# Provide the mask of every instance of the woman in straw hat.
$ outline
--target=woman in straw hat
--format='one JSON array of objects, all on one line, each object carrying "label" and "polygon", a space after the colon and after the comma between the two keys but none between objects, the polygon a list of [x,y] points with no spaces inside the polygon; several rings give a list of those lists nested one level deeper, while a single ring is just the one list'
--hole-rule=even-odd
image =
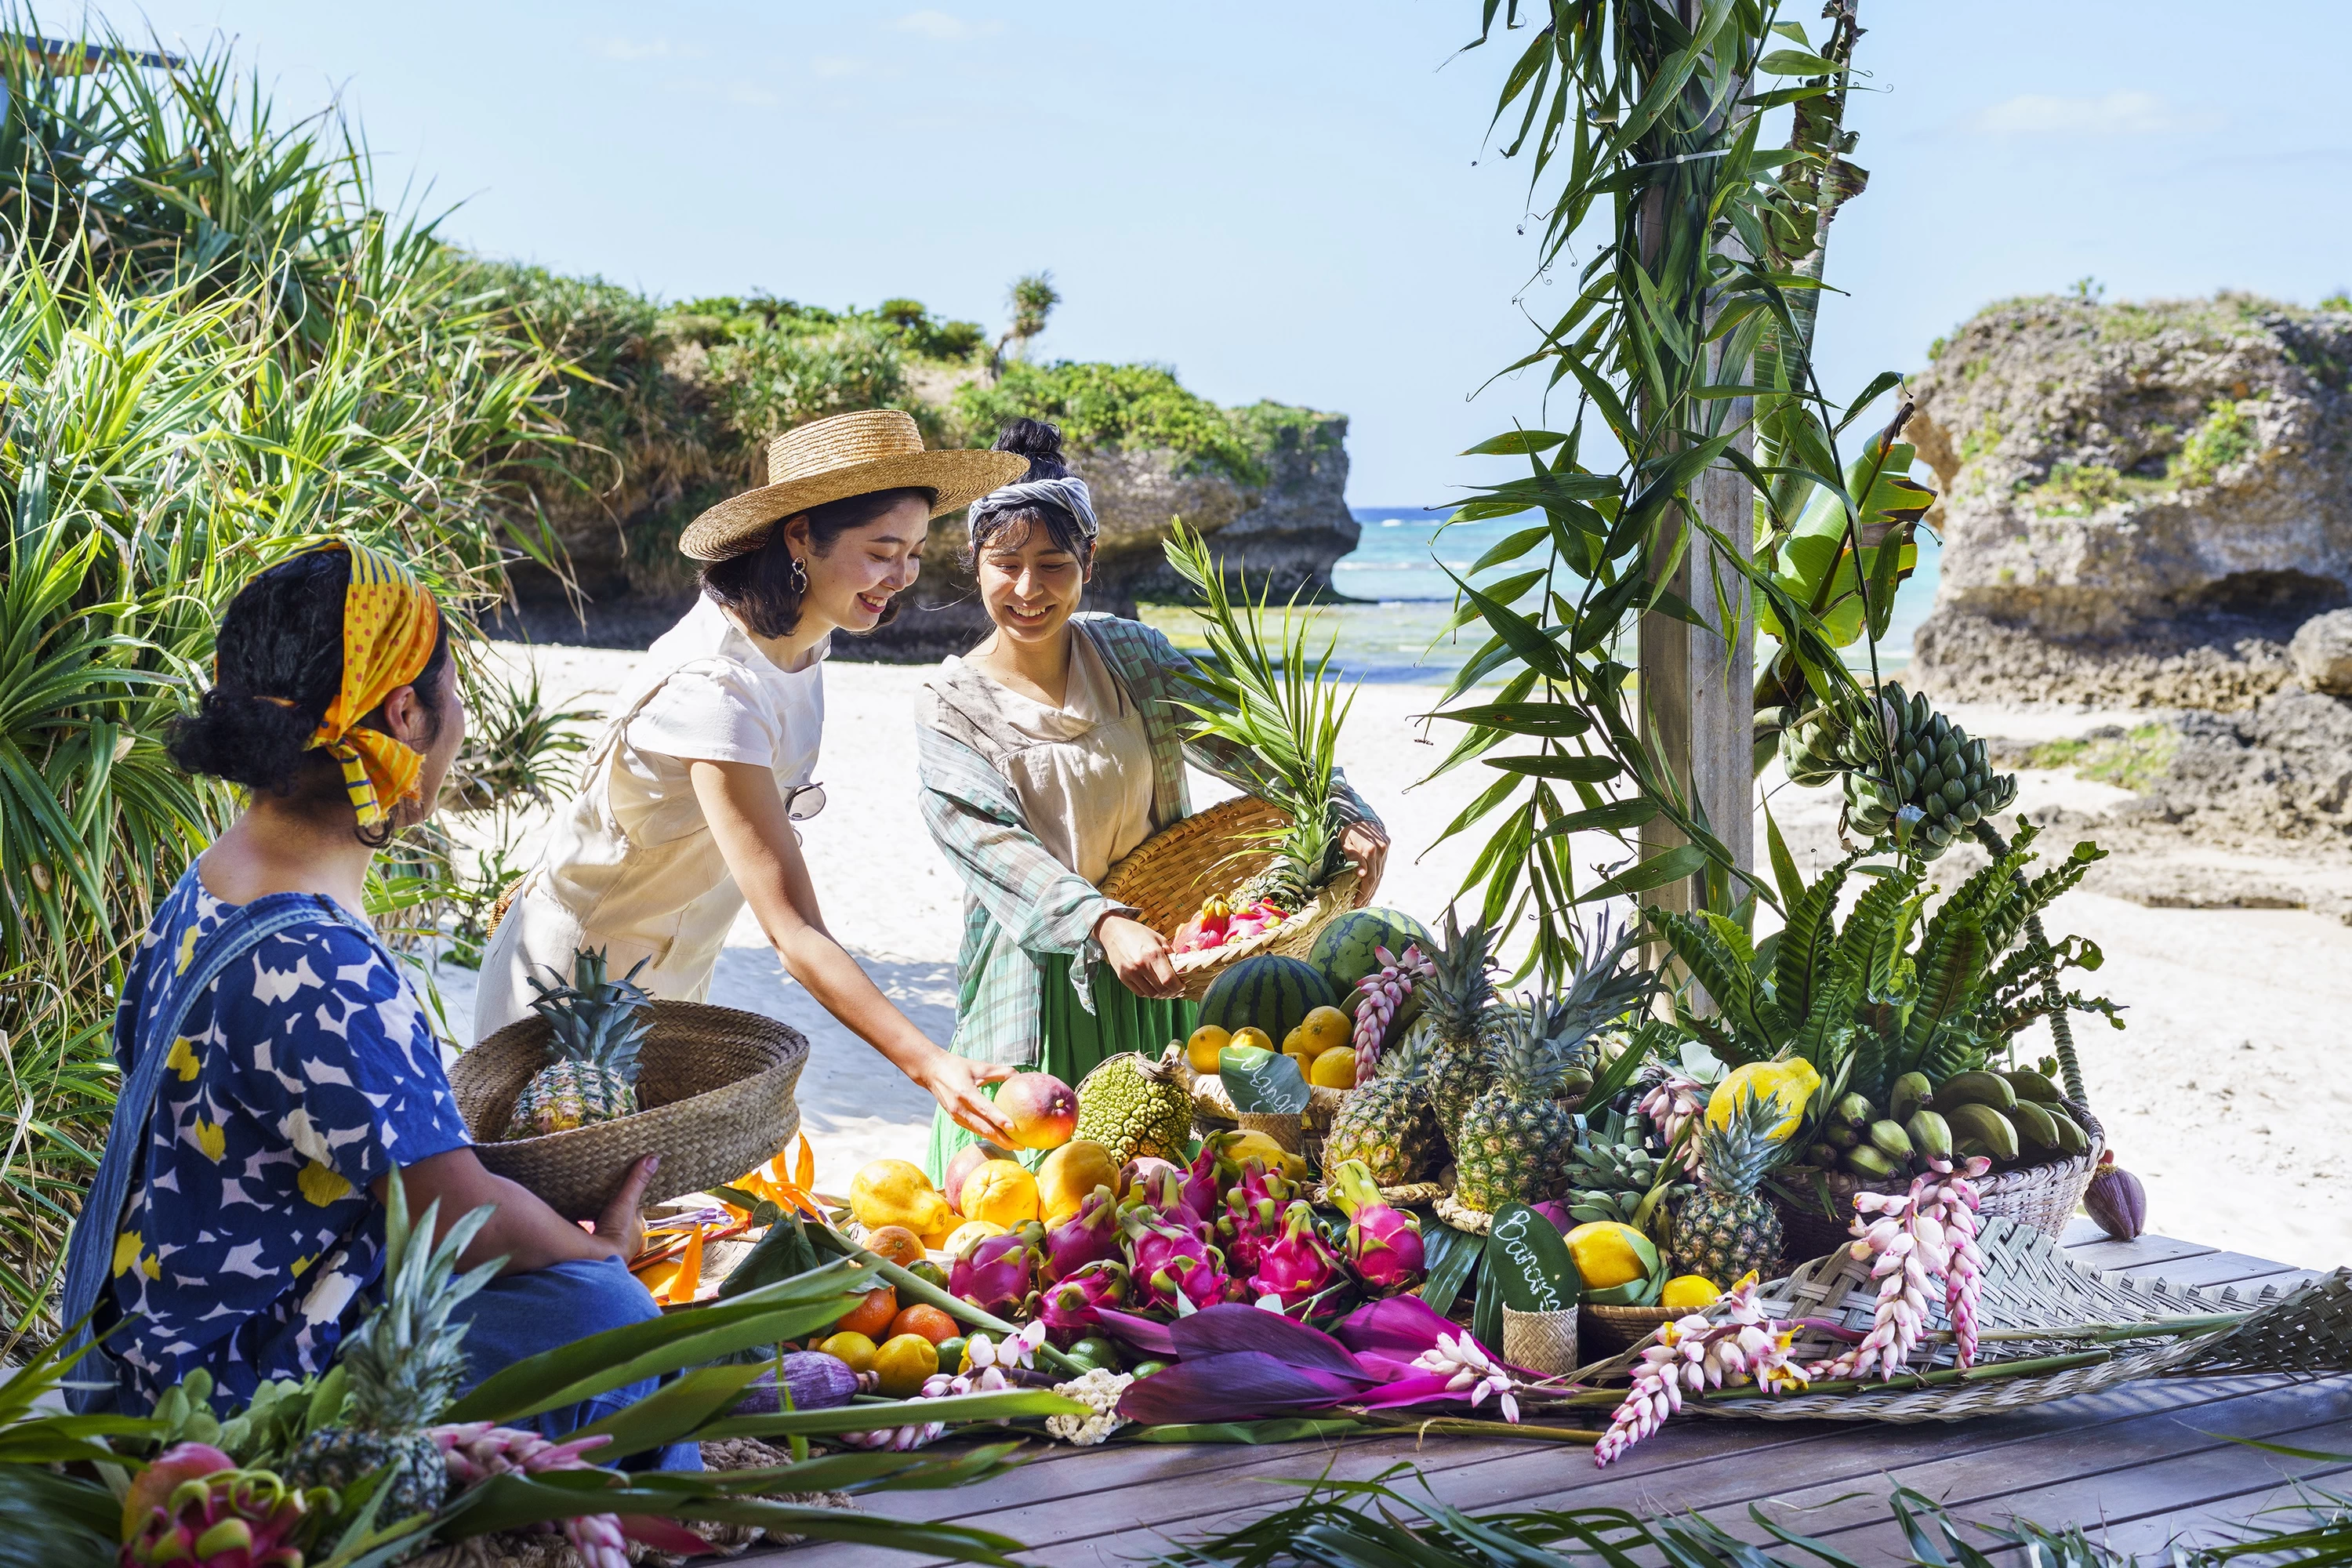
[{"label": "woman in straw hat", "polygon": [[906,413],[870,410],[822,420],[779,437],[769,446],[768,483],[708,510],[685,531],[680,549],[703,564],[697,605],[653,646],[588,761],[582,794],[561,811],[541,862],[524,879],[485,952],[475,1015],[478,1039],[530,1013],[531,974],[568,973],[577,949],[603,948],[614,974],[646,963],[637,980],[659,998],[699,1001],[707,995],[728,930],[747,902],[791,973],[832,1015],[935,1097],[942,1115],[987,1136],[1003,1134],[983,1086],[1008,1074],[939,1047],[892,1005],[825,928],[793,824],[821,809],[824,794],[814,778],[824,718],[822,667],[833,632],[868,633],[895,617],[898,595],[915,582],[929,522],[1019,476],[1023,459],[993,451],[928,451]]},{"label": "woman in straw hat", "polygon": [[[446,626],[435,597],[397,561],[357,542],[332,539],[299,551],[247,583],[226,607],[216,638],[215,680],[169,740],[175,763],[247,791],[246,807],[179,879],[129,961],[113,1033],[123,1079],[104,1152],[67,1253],[62,1303],[78,1338],[100,1337],[69,1384],[76,1408],[141,1414],[201,1371],[223,1411],[249,1399],[262,1382],[324,1373],[383,1285],[392,1183],[416,1216],[436,1203],[439,1232],[470,1226],[459,1266],[490,1264],[499,1277],[460,1294],[449,1323],[463,1327],[451,1396],[520,1360],[593,1333],[656,1319],[659,1309],[625,1266],[642,1247],[641,1201],[656,1159],[642,1160],[619,1182],[593,1233],[481,1166],[458,1110],[425,1009],[362,911],[369,863],[397,830],[426,820],[467,727]],[[528,1421],[551,1437],[614,1413],[655,1389],[646,1379]],[[690,1443],[648,1458],[669,1468],[700,1468]]]},{"label": "woman in straw hat", "polygon": [[[1035,1067],[1074,1084],[1105,1057],[1189,1037],[1195,1010],[1183,1000],[1166,938],[1097,889],[1109,868],[1156,830],[1190,815],[1185,762],[1250,791],[1257,762],[1237,746],[1188,737],[1197,690],[1181,684],[1191,662],[1160,634],[1139,622],[1077,611],[1092,569],[1098,523],[1087,486],[1064,465],[1059,430],[1038,420],[1013,420],[996,445],[1024,458],[1024,477],[972,503],[967,561],[995,630],[969,657],[946,660],[918,700],[922,807],[932,836],[967,886],[966,925],[960,958],[956,1051],[997,1068]],[[1376,816],[1338,778],[1343,849],[1361,871],[1360,899],[1377,888],[1389,841]],[[935,1181],[970,1135],[939,1117],[929,1160]]]}]

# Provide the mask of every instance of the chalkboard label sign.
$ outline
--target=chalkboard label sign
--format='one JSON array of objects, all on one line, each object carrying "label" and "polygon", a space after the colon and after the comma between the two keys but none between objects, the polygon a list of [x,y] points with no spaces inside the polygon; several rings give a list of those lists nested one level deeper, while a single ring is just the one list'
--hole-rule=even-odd
[{"label": "chalkboard label sign", "polygon": [[1258,1047],[1228,1047],[1220,1051],[1220,1077],[1239,1114],[1301,1114],[1310,1103],[1310,1090],[1295,1059]]},{"label": "chalkboard label sign", "polygon": [[1506,1205],[1495,1214],[1487,1238],[1482,1289],[1498,1290],[1505,1304],[1521,1312],[1557,1311],[1576,1308],[1581,1294],[1581,1278],[1558,1228],[1525,1203]]}]

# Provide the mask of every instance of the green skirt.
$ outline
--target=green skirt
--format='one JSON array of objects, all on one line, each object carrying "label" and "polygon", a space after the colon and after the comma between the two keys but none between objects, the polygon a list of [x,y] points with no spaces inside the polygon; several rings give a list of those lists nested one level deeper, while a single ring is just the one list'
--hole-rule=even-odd
[{"label": "green skirt", "polygon": [[[1091,975],[1096,1013],[1083,1008],[1069,981],[1070,955],[1052,952],[1041,959],[1041,1038],[1037,1067],[1075,1088],[1099,1061],[1124,1051],[1139,1051],[1156,1058],[1171,1041],[1186,1041],[1195,1026],[1196,1005],[1185,999],[1160,1000],[1137,997],[1121,984],[1108,964],[1097,963]],[[977,1141],[973,1135],[937,1110],[926,1164],[930,1180],[940,1183],[957,1152]],[[1043,1152],[1026,1152],[1019,1157],[1032,1168],[1042,1162]]]}]

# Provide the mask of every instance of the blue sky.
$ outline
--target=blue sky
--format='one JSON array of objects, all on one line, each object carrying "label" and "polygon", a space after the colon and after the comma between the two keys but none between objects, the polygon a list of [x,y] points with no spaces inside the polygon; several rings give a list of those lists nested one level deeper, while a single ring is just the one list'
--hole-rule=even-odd
[{"label": "blue sky", "polygon": [[[1450,58],[1474,31],[1478,0],[1136,4],[568,4],[406,0],[396,8],[286,0],[151,0],[142,11],[100,5],[118,25],[193,43],[222,31],[238,38],[290,109],[340,100],[362,121],[394,189],[415,177],[466,244],[678,297],[757,289],[835,306],[903,295],[995,328],[1014,274],[1050,267],[1066,299],[1040,350],[1050,356],[1164,361],[1201,392],[1230,403],[1270,397],[1350,413],[1351,500],[1363,505],[1441,503],[1483,470],[1460,449],[1538,411],[1537,387],[1504,383],[1470,396],[1534,336],[1517,300],[1542,314],[1556,290],[1528,283],[1524,172],[1481,151],[1506,47]],[[1916,368],[1931,341],[1990,300],[2097,278],[2115,300],[2246,289],[2308,303],[2352,280],[2351,150],[2339,78],[2352,8],[2283,2],[2219,10],[2166,0],[1971,0],[1964,5],[1863,0],[1866,86],[1851,116],[1873,184],[1836,227],[1822,345],[1828,384],[1856,389],[1879,368]]]}]

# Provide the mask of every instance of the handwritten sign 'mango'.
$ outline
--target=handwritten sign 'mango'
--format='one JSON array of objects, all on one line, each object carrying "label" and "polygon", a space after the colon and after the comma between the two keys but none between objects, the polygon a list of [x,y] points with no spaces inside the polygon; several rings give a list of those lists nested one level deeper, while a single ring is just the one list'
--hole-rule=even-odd
[{"label": "handwritten sign 'mango'", "polygon": [[1257,1047],[1228,1047],[1220,1051],[1220,1078],[1239,1113],[1283,1115],[1304,1113],[1311,1099],[1307,1085],[1295,1059]]}]

